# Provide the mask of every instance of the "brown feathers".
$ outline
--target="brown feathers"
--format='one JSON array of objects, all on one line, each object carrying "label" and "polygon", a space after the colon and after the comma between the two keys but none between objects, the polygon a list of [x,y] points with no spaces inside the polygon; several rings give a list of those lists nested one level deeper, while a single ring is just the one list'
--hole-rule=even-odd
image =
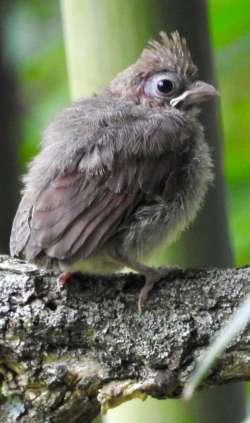
[{"label": "brown feathers", "polygon": [[[201,204],[211,177],[211,162],[201,127],[193,110],[171,107],[170,96],[166,96],[164,101],[153,101],[155,91],[154,78],[159,76],[159,71],[170,75],[170,94],[181,96],[186,89],[188,94],[201,86],[192,82],[198,72],[185,41],[176,31],[169,38],[165,33],[160,33],[160,41],[150,41],[136,62],[117,76],[101,94],[78,100],[62,111],[50,124],[43,136],[41,150],[31,163],[24,179],[23,195],[13,224],[10,245],[12,255],[22,255],[41,264],[65,266],[74,265],[74,270],[78,271],[79,260],[85,263],[96,263],[91,271],[96,272],[96,265],[101,269],[102,264],[117,259],[118,252],[123,264],[130,257],[136,258],[136,253],[143,249],[148,250],[163,238],[169,242],[193,219]],[[148,82],[151,88],[152,97],[144,87]]]},{"label": "brown feathers", "polygon": [[181,37],[177,31],[174,31],[169,38],[165,32],[160,32],[160,41],[153,40],[148,42],[137,61],[121,72],[110,82],[108,88],[112,93],[121,97],[125,97],[134,98],[138,85],[144,80],[154,73],[165,71],[172,71],[178,73],[185,80],[192,81],[197,77],[198,70],[194,63],[193,63],[190,51],[187,46],[185,39]]},{"label": "brown feathers", "polygon": [[160,32],[160,41],[153,40],[149,42],[145,49],[143,51],[137,63],[138,68],[141,68],[143,73],[147,74],[153,71],[154,72],[164,70],[174,71],[192,80],[197,76],[197,69],[192,60],[190,51],[187,46],[185,39],[181,37],[179,33],[176,31],[171,34],[170,38],[165,32]]}]

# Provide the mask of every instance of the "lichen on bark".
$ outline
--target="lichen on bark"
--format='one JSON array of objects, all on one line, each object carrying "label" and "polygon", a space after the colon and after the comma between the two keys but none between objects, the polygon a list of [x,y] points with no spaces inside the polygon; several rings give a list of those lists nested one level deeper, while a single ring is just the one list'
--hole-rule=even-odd
[{"label": "lichen on bark", "polygon": [[[72,281],[62,290],[56,283],[56,275],[21,261],[2,256],[0,260],[0,422],[42,423],[89,422],[100,412],[101,406],[103,412],[124,401],[136,397],[144,398],[149,395],[159,398],[171,398],[180,396],[184,384],[194,367],[197,359],[207,346],[211,338],[250,292],[250,268],[219,270],[180,270],[172,274],[169,279],[161,281],[152,292],[142,314],[137,311],[138,294],[144,278],[135,274],[123,274],[104,277],[86,275]],[[228,349],[203,385],[219,384],[233,380],[250,379],[250,332],[247,328]]]}]

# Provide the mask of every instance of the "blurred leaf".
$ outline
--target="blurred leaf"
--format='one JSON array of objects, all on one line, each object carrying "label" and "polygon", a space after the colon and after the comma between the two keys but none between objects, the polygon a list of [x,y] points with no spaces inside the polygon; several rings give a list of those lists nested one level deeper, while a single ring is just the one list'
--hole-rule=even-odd
[{"label": "blurred leaf", "polygon": [[250,221],[250,93],[250,33],[249,6],[249,0],[240,0],[236,2],[225,0],[209,0],[211,32],[215,51],[215,63],[221,96],[222,116],[224,135],[224,162],[225,174],[228,186],[229,208],[229,221],[236,262],[238,264],[250,263]]},{"label": "blurred leaf", "polygon": [[235,40],[235,38],[240,37],[244,35],[249,32],[249,0],[239,0],[235,1],[231,0],[210,0],[209,2],[211,22],[211,26],[214,28],[212,32],[214,44],[217,47],[226,45]]}]

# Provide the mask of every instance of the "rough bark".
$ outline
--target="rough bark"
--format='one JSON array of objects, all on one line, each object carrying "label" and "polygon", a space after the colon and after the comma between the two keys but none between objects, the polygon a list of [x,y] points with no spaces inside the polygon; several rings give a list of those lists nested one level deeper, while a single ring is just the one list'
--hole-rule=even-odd
[{"label": "rough bark", "polygon": [[[87,276],[72,280],[64,289],[59,289],[56,282],[56,275],[21,261],[2,256],[0,262],[0,422],[42,423],[89,422],[100,412],[131,398],[152,396],[160,399],[178,397],[187,378],[194,367],[196,361],[214,334],[228,318],[250,291],[250,267],[222,270],[179,270],[174,272],[169,279],[161,281],[153,291],[141,316],[137,310],[138,293],[143,283],[143,277],[135,274],[123,274],[106,277]],[[250,379],[250,329],[246,329],[226,352],[203,385],[215,385],[241,379]]]}]

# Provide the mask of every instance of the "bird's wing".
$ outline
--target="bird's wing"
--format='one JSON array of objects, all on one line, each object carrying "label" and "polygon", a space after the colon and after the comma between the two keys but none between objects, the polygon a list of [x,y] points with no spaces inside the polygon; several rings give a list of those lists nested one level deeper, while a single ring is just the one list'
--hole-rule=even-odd
[{"label": "bird's wing", "polygon": [[30,223],[32,211],[32,204],[30,199],[28,196],[24,195],[20,203],[14,219],[11,232],[10,243],[10,250],[11,256],[17,256],[23,253],[24,248],[26,245],[30,237]]},{"label": "bird's wing", "polygon": [[160,165],[153,161],[137,162],[132,160],[102,175],[94,175],[90,178],[83,172],[76,171],[58,176],[46,186],[37,198],[34,204],[29,203],[29,198],[25,196],[20,204],[13,226],[11,241],[11,253],[15,255],[22,253],[27,259],[33,259],[41,253],[45,253],[47,256],[63,260],[76,256],[86,258],[97,251],[104,243],[119,231],[121,224],[125,223],[135,209],[142,201],[146,194],[159,194],[163,189],[169,173],[169,158]]},{"label": "bird's wing", "polygon": [[31,235],[30,240],[26,247],[25,252],[26,256],[32,257],[33,253],[33,244],[36,250],[37,246],[49,256],[61,259],[67,259],[81,252],[81,258],[86,258],[96,251],[109,238],[115,233],[126,213],[133,202],[134,193],[130,192],[122,191],[115,193],[108,189],[106,177],[94,177],[87,179],[85,175],[76,171],[75,173],[59,177],[42,193],[37,202],[34,209],[31,224]]},{"label": "bird's wing", "polygon": [[126,223],[136,207],[143,202],[143,197],[149,194],[164,195],[174,166],[173,152],[169,151],[159,160],[152,155],[147,160],[140,150],[140,145],[147,144],[150,151],[155,142],[163,143],[177,137],[175,126],[171,125],[168,119],[160,119],[157,112],[150,122],[144,115],[145,111],[139,116],[137,107],[134,116],[126,109],[123,115],[122,106],[103,107],[103,114],[99,108],[85,116],[83,104],[73,108],[69,116],[64,113],[51,126],[41,151],[31,164],[25,180],[25,191],[13,224],[10,245],[11,255],[23,255],[30,260],[41,254],[63,260],[75,256],[87,257],[94,253],[109,239],[120,230],[122,223]]}]

